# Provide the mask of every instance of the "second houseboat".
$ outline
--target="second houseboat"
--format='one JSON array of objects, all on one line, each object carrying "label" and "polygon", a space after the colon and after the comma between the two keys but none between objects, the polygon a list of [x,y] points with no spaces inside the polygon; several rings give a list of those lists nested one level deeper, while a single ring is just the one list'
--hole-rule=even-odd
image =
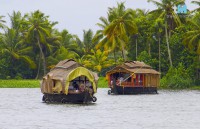
[{"label": "second houseboat", "polygon": [[108,86],[110,89],[109,91],[108,89],[108,94],[134,94],[153,93],[157,93],[157,87],[159,86],[160,80],[160,73],[153,69],[152,68],[152,67],[148,65],[143,62],[135,61],[126,61],[126,62],[122,64],[115,67],[111,70],[106,73],[106,77],[108,81]]}]

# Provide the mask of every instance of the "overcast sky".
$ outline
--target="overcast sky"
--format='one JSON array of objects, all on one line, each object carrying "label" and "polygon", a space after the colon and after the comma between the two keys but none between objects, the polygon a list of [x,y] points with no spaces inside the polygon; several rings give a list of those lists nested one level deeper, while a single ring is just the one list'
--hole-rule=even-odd
[{"label": "overcast sky", "polygon": [[[8,14],[12,14],[13,11],[19,11],[23,14],[32,12],[36,10],[39,10],[49,16],[51,21],[57,21],[59,22],[55,27],[59,29],[60,31],[64,29],[66,29],[72,34],[77,34],[82,40],[83,30],[85,30],[92,29],[94,33],[97,29],[99,29],[96,23],[100,22],[98,18],[102,16],[106,17],[107,15],[108,7],[116,7],[118,1],[119,2],[125,2],[125,4],[126,8],[130,8],[134,9],[138,8],[142,9],[151,10],[156,8],[156,6],[151,3],[148,3],[147,0],[0,0],[0,15],[2,15],[6,16],[5,20],[8,22],[7,24],[9,27],[9,22]],[[189,10],[193,9],[197,7],[193,4],[189,3],[193,0],[186,0],[186,5]]]}]

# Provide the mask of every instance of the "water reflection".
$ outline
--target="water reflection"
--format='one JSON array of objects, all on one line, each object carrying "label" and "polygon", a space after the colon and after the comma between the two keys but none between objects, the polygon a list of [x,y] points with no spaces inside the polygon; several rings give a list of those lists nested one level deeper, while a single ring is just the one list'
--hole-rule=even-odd
[{"label": "water reflection", "polygon": [[0,128],[3,129],[51,129],[55,128],[60,129],[78,129],[76,128],[85,129],[91,128],[96,129],[142,129],[146,128],[151,129],[175,129],[179,128],[184,129],[197,129],[200,125],[199,119],[200,113],[200,91],[185,91],[187,90],[179,91],[159,91],[159,94],[153,95],[107,95],[107,89],[98,89],[98,93],[96,95],[97,99],[98,99],[96,103],[84,104],[72,104],[50,103],[43,103],[41,99],[42,99],[42,94],[40,93],[40,89],[0,89]]}]

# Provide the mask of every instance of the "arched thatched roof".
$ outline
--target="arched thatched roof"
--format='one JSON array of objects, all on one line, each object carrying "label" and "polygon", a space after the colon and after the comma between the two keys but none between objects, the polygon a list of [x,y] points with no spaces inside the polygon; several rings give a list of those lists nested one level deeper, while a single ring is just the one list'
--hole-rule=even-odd
[{"label": "arched thatched roof", "polygon": [[43,78],[41,85],[41,88],[42,92],[46,92],[51,93],[52,91],[48,89],[52,89],[53,85],[52,80],[57,80],[61,82],[62,87],[62,91],[67,94],[68,92],[67,90],[69,85],[70,77],[71,76],[73,76],[73,79],[76,76],[85,75],[83,76],[89,77],[89,79],[93,84],[93,89],[96,90],[96,85],[98,78],[98,77],[97,73],[91,71],[85,68],[75,61],[76,60],[70,59],[65,59],[67,60],[60,61],[54,68],[50,70],[50,72],[46,74]]}]

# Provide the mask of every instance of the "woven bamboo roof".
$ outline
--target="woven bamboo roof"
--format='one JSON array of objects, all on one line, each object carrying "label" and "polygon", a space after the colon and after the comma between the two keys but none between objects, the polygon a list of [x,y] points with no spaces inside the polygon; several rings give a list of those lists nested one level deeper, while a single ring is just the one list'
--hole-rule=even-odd
[{"label": "woven bamboo roof", "polygon": [[152,67],[148,65],[143,62],[137,61],[127,61],[122,64],[115,67],[111,70],[107,72],[108,74],[111,73],[123,71],[134,73],[143,74],[141,73],[146,74],[160,74],[160,73],[153,69],[152,68]]},{"label": "woven bamboo roof", "polygon": [[[67,59],[62,61],[61,61],[52,69],[50,71],[45,77],[44,75],[44,78],[47,78],[47,76],[50,76],[51,79],[60,80],[66,81],[64,80],[66,80],[66,76],[73,70],[76,68],[81,66],[81,65],[72,59]],[[93,72],[89,70],[93,75],[96,81],[97,79],[98,81],[98,77],[97,73]]]}]

